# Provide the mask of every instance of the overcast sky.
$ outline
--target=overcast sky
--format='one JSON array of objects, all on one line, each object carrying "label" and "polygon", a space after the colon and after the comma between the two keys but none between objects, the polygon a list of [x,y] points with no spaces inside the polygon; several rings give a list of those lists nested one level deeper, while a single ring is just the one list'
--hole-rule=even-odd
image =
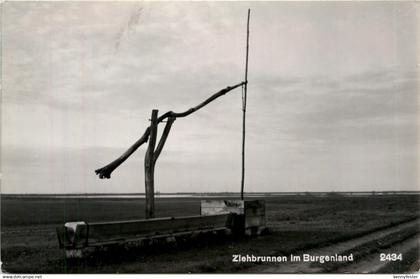
[{"label": "overcast sky", "polygon": [[[414,2],[339,2],[296,3],[264,2],[185,2],[181,3],[121,2],[43,2],[4,2],[2,12],[2,162],[2,193],[67,193],[144,192],[144,145],[115,171],[110,180],[100,180],[93,171],[115,159],[140,137],[147,126],[152,109],[182,111],[196,105],[218,90],[243,81],[247,8],[251,8],[251,19],[246,160],[246,191],[339,191],[418,190],[417,73],[418,9]],[[241,175],[241,92],[240,87],[186,118],[176,120],[156,167],[154,188],[161,192],[195,191],[200,192],[239,191]]]}]

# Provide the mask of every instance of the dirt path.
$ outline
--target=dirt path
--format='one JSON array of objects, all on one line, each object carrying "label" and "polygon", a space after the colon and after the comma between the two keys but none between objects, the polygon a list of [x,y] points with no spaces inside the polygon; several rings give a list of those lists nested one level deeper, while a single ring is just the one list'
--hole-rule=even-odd
[{"label": "dirt path", "polygon": [[353,263],[338,269],[337,270],[338,273],[352,273],[356,272],[361,273],[378,273],[383,268],[389,264],[393,264],[393,261],[380,261],[380,253],[386,253],[384,254],[393,253],[402,253],[403,255],[409,251],[413,248],[419,246],[419,235],[418,235],[402,242],[389,248],[376,253],[371,254],[363,258],[361,261]]},{"label": "dirt path", "polygon": [[354,258],[354,262],[330,262],[325,264],[299,261],[300,262],[289,262],[278,263],[269,266],[265,265],[260,265],[254,268],[251,268],[250,272],[275,273],[316,273],[333,271],[335,273],[367,273],[376,272],[390,262],[380,262],[379,253],[403,253],[419,246],[419,237],[418,233],[419,225],[419,220],[414,220],[389,228],[370,233],[360,237],[319,248],[302,251],[293,254],[296,255],[309,254],[314,256],[333,255],[348,255],[352,253]]}]

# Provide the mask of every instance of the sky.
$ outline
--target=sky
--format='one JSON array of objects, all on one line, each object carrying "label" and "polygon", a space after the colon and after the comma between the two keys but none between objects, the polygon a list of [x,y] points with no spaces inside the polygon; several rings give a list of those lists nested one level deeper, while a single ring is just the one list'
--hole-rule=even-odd
[{"label": "sky", "polygon": [[[415,2],[90,2],[3,2],[2,11],[1,193],[144,193],[144,144],[106,180],[100,180],[93,172],[118,157],[143,134],[152,110],[181,112],[198,104],[220,89],[244,81],[247,8],[251,8],[247,115],[245,192],[418,190],[418,48],[419,33],[417,20],[419,9]],[[175,121],[155,170],[155,190],[162,192],[240,192],[241,170],[241,89],[237,88],[191,115]]]}]

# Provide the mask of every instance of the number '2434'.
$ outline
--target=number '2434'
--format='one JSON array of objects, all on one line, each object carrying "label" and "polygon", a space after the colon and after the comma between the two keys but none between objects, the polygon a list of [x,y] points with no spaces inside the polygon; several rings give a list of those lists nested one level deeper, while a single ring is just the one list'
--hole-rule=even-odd
[{"label": "number '2434'", "polygon": [[380,261],[398,261],[396,260],[402,261],[402,255],[400,252],[399,254],[395,253],[381,253],[380,256]]}]

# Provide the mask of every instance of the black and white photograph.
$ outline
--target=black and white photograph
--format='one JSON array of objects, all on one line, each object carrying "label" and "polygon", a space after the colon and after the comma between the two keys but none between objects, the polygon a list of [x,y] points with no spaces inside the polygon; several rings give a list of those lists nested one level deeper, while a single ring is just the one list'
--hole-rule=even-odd
[{"label": "black and white photograph", "polygon": [[32,274],[36,278],[51,275],[86,274],[139,274],[274,274],[383,275],[389,278],[417,278],[420,268],[419,109],[419,4],[415,1],[57,1],[1,1],[1,257],[0,261],[2,277],[18,279],[23,274]]}]

